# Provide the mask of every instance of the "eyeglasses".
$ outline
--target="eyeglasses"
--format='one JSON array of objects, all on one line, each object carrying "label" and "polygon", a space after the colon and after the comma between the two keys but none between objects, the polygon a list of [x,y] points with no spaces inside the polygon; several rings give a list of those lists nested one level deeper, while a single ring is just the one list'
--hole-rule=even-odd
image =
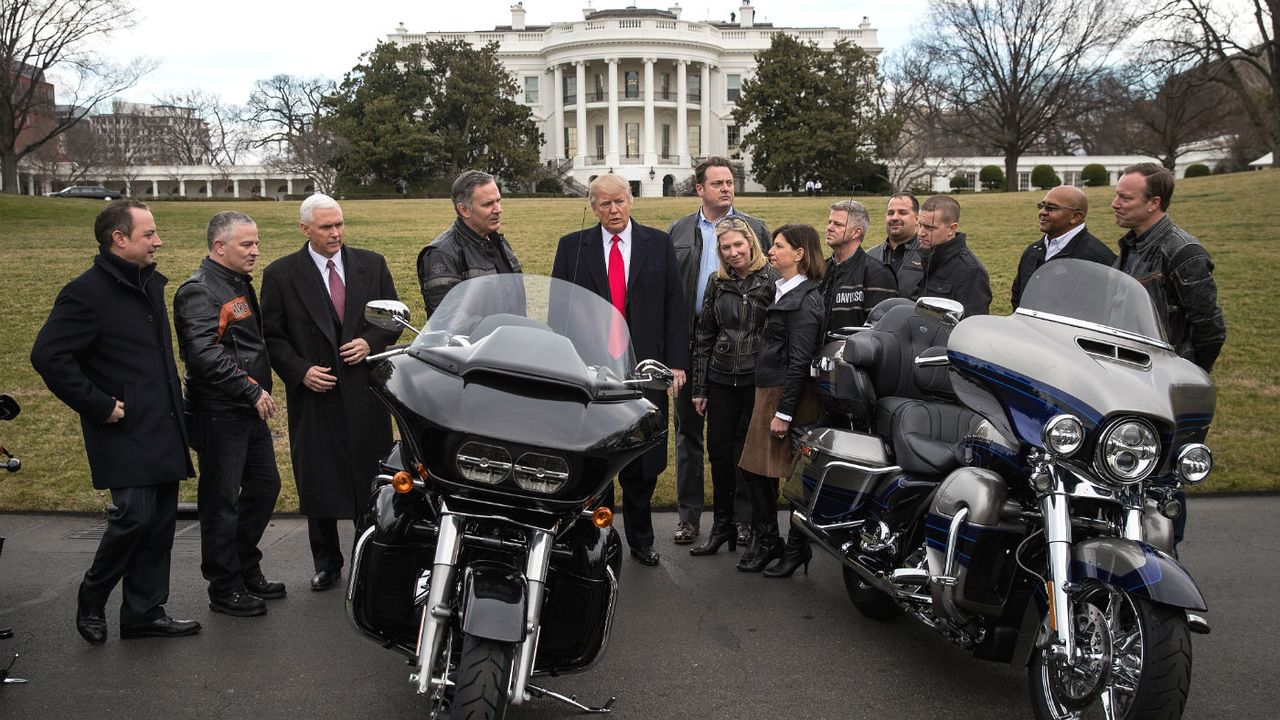
[{"label": "eyeglasses", "polygon": [[1062,206],[1050,203],[1042,202],[1038,202],[1036,205],[1037,209],[1051,212],[1055,212],[1059,210],[1064,209],[1084,212],[1081,208],[1070,206]]}]

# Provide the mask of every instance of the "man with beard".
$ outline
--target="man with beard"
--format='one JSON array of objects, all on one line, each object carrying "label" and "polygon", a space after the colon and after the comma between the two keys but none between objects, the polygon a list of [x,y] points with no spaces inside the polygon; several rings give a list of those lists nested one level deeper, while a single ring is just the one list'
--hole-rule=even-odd
[{"label": "man with beard", "polygon": [[918,223],[919,201],[912,192],[898,192],[890,196],[886,214],[886,241],[865,251],[869,256],[885,264],[896,276],[905,258],[917,249],[918,243],[917,231]]}]

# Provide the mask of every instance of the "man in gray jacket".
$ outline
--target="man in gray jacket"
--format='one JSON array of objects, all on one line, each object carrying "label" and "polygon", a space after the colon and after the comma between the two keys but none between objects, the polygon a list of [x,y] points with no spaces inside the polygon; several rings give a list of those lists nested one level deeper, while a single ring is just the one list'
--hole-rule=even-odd
[{"label": "man in gray jacket", "polygon": [[[735,181],[730,163],[723,157],[711,156],[695,167],[695,190],[703,203],[698,210],[675,221],[668,230],[673,242],[686,299],[690,338],[694,337],[709,276],[718,269],[719,257],[714,229],[715,222],[728,215],[740,217],[748,223],[763,248],[769,245],[768,229],[761,220],[734,210]],[[704,419],[693,409],[690,386],[686,384],[676,398],[676,492],[679,517],[673,540],[677,544],[691,544],[699,533],[700,516],[704,505]],[[749,527],[750,509],[745,497],[740,491],[735,496],[735,517],[740,519],[739,529]]]}]

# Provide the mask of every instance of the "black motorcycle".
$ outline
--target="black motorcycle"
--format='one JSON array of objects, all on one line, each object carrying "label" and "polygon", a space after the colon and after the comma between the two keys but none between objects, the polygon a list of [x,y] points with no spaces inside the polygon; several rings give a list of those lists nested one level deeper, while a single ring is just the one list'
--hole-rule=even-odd
[{"label": "black motorcycle", "polygon": [[1202,443],[1213,416],[1215,393],[1207,374],[1172,350],[1145,289],[1120,271],[1077,259],[1048,263],[1031,278],[1022,306],[1009,317],[981,316],[962,320],[960,304],[935,298],[887,306],[872,327],[833,339],[818,359],[818,387],[828,400],[828,421],[804,434],[785,493],[797,509],[792,522],[842,563],[849,597],[865,616],[886,620],[907,612],[980,658],[1027,666],[1033,711],[1040,720],[1075,718],[1180,718],[1192,675],[1190,632],[1208,632],[1204,599],[1189,573],[1174,557],[1172,521],[1182,510],[1180,485],[1204,481],[1212,467],[1212,455]]},{"label": "black motorcycle", "polygon": [[[581,672],[599,661],[605,648],[616,601],[622,553],[611,510],[598,502],[621,468],[667,435],[660,411],[642,392],[667,388],[673,373],[654,361],[634,366],[625,321],[607,301],[570,283],[539,276],[505,274],[467,280],[454,288],[410,345],[371,357],[373,391],[387,404],[401,437],[375,482],[354,552],[346,599],[349,620],[365,636],[408,657],[416,691],[429,697],[432,717],[447,712],[451,718],[499,718],[509,705],[548,696],[589,712],[607,712],[614,699],[596,708],[529,683],[533,674]],[[407,307],[395,301],[374,301],[365,310],[371,323],[390,329],[409,328]]]}]

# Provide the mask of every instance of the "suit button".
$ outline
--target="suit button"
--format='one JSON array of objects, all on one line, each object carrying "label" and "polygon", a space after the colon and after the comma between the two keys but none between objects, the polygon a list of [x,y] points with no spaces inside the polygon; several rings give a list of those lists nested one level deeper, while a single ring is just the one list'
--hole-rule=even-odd
[{"label": "suit button", "polygon": [[172,419],[176,419],[176,414],[172,411],[169,412],[169,417]]},{"label": "suit button", "polygon": [[152,323],[153,321],[153,316],[149,314],[147,317],[147,321],[148,323]]}]

